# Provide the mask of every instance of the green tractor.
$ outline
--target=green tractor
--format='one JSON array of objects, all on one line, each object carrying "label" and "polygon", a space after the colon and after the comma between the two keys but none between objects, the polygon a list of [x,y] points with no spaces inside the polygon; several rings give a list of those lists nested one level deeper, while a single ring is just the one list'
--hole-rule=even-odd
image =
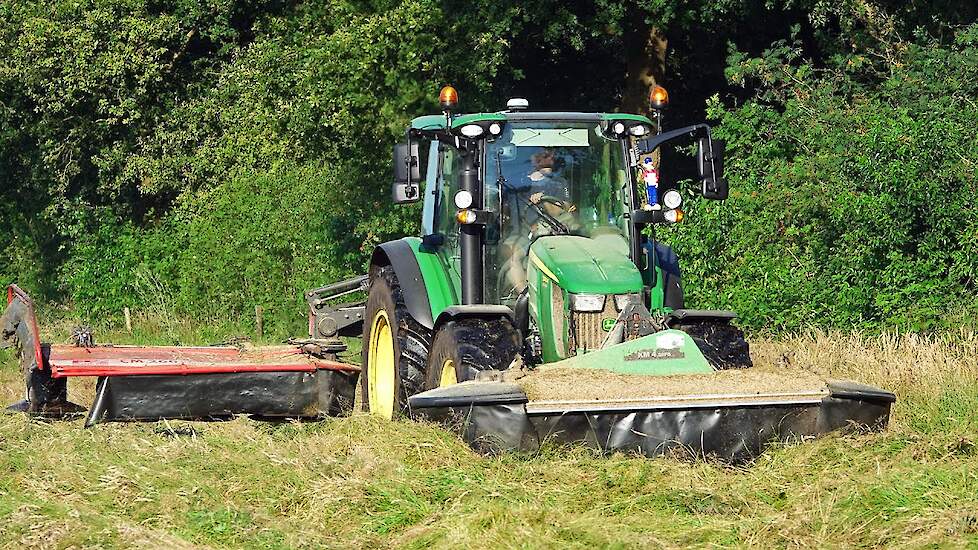
[{"label": "green tractor", "polygon": [[[366,411],[389,419],[404,415],[446,421],[459,428],[470,443],[496,448],[534,448],[547,438],[587,442],[605,450],[630,449],[653,455],[678,444],[732,458],[756,452],[771,438],[819,433],[855,422],[880,428],[888,418],[891,393],[852,383],[828,382],[795,373],[758,372],[766,389],[756,392],[746,374],[723,376],[722,372],[752,370],[748,346],[732,312],[686,309],[676,254],[655,238],[655,227],[681,222],[684,190],[711,200],[724,200],[729,192],[723,174],[723,145],[703,123],[664,132],[650,117],[617,113],[530,112],[525,100],[511,100],[504,112],[455,115],[455,91],[447,86],[440,97],[443,114],[417,117],[407,131],[407,142],[394,147],[395,203],[423,202],[422,234],[378,245],[371,258],[363,323],[362,402]],[[658,153],[694,144],[695,160],[686,157],[697,184],[687,191],[675,181],[657,183]],[[683,158],[680,152],[662,158]]]}]

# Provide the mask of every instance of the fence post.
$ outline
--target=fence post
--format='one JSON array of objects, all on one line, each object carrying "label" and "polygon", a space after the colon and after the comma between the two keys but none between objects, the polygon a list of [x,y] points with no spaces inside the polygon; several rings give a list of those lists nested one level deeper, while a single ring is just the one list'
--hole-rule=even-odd
[{"label": "fence post", "polygon": [[133,329],[132,331],[131,313],[129,307],[124,307],[124,311],[125,328],[128,334],[132,335]]},{"label": "fence post", "polygon": [[255,321],[257,337],[259,339],[263,338],[263,310],[262,306],[256,305],[255,308]]}]

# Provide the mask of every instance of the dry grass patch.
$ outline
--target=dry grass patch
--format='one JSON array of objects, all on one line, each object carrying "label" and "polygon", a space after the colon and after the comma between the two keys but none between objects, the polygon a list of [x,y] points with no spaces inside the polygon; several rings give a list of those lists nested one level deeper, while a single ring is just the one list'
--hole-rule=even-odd
[{"label": "dry grass patch", "polygon": [[678,397],[696,395],[755,395],[759,394],[827,391],[825,379],[805,369],[767,364],[748,369],[735,369],[720,371],[710,374],[691,374],[668,376],[649,376],[626,374],[590,369],[577,369],[566,367],[539,367],[517,381],[530,400],[566,400],[603,401],[637,399],[652,397]]}]

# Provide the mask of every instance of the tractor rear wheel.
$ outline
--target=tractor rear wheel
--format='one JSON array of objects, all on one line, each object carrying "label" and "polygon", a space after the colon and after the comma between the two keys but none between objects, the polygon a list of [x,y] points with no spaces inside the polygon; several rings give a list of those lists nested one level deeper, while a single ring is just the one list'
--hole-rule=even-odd
[{"label": "tractor rear wheel", "polygon": [[503,370],[509,367],[521,350],[522,343],[518,332],[508,320],[494,319],[465,318],[450,321],[439,327],[434,337],[428,357],[426,388],[431,389],[474,379],[478,372],[488,370]]},{"label": "tractor rear wheel", "polygon": [[422,391],[424,386],[426,360],[431,341],[431,331],[420,324],[410,315],[405,304],[400,284],[392,267],[386,266],[379,269],[371,279],[364,315],[361,385],[363,410],[388,419],[407,412],[407,397]]}]

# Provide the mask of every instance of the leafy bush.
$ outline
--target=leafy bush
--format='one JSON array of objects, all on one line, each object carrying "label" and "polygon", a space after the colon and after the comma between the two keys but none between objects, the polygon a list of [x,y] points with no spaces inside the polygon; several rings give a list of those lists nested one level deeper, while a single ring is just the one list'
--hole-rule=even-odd
[{"label": "leafy bush", "polygon": [[256,304],[295,313],[302,288],[360,270],[373,245],[416,226],[417,210],[392,208],[389,201],[390,149],[413,115],[434,110],[438,87],[449,80],[467,91],[466,106],[477,108],[509,44],[494,38],[494,27],[430,0],[412,0],[376,5],[340,2],[224,4],[206,7],[182,1],[121,0],[97,6],[65,1],[49,7],[21,4],[0,6],[0,100],[0,176],[17,184],[0,190],[0,204],[13,205],[0,221],[0,243],[15,254],[0,270],[4,280],[27,279],[31,287],[48,289],[40,299],[67,298],[88,316],[116,315],[126,305],[162,308],[192,315],[242,314]]},{"label": "leafy bush", "polygon": [[345,201],[341,178],[322,164],[280,166],[262,174],[243,171],[220,186],[186,195],[160,225],[140,230],[129,224],[104,221],[94,224],[98,229],[77,241],[62,276],[77,308],[90,318],[117,317],[127,305],[168,316],[174,314],[229,318],[249,314],[257,304],[264,307],[271,319],[291,320],[302,319],[303,307],[302,291],[361,271],[363,263],[363,242],[354,242],[358,217]]},{"label": "leafy bush", "polygon": [[928,329],[978,313],[978,213],[976,201],[978,94],[978,25],[960,31],[952,45],[944,45],[922,36],[908,43],[880,33],[873,50],[835,58],[824,70],[799,59],[799,49],[782,42],[759,59],[733,54],[729,74],[735,80],[755,79],[764,85],[758,97],[739,107],[724,107],[717,98],[709,104],[710,114],[722,121],[717,136],[727,139],[731,198],[724,204],[696,204],[689,224],[673,236],[683,260],[689,301],[698,305],[738,309],[747,325],[777,330],[811,326]]}]

